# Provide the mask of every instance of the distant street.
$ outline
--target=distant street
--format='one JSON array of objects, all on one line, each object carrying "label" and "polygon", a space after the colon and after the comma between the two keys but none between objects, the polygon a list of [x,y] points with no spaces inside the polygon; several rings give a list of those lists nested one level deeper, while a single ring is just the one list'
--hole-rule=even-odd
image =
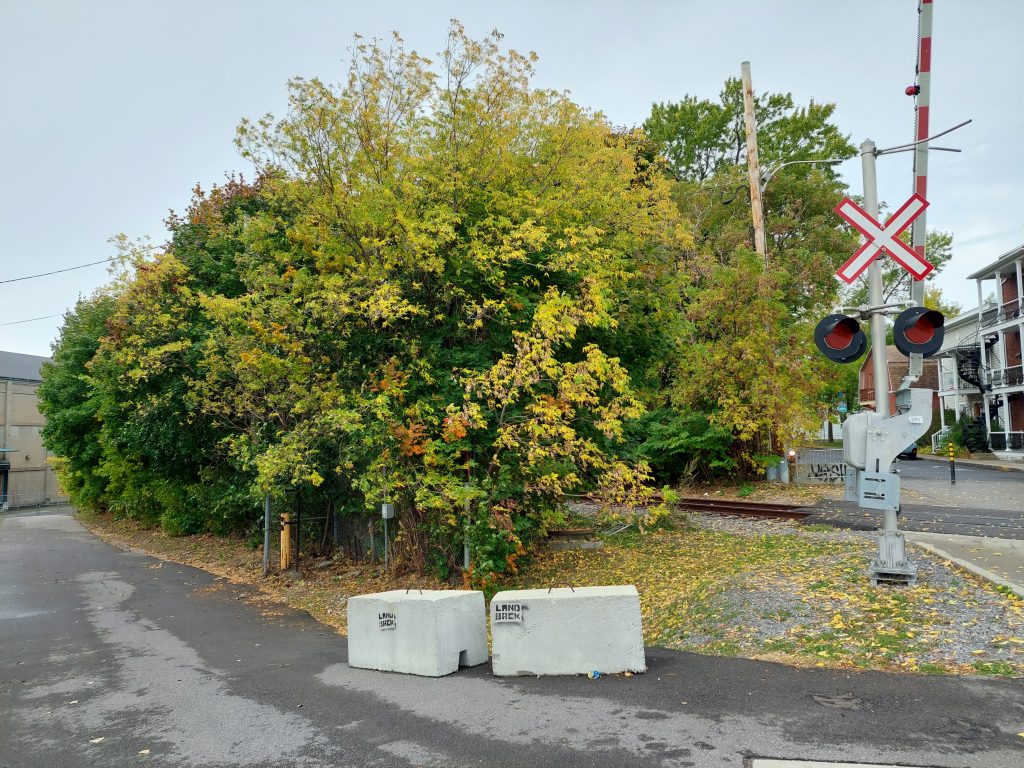
[{"label": "distant street", "polygon": [[[1024,472],[1007,472],[989,468],[957,464],[956,469],[956,485],[951,485],[948,463],[919,459],[898,461],[897,467],[901,480],[902,511],[899,520],[900,529],[908,530],[1019,539],[1024,539]],[[860,509],[856,504],[839,500],[822,502],[814,520],[845,526],[868,529],[877,527],[882,514]]]},{"label": "distant street", "polygon": [[633,676],[494,679],[485,665],[438,680],[348,668],[345,639],[301,613],[261,600],[251,586],[226,582],[198,570],[111,548],[64,515],[0,516],[0,768],[64,768],[154,765],[334,768],[338,766],[639,766],[743,766],[745,757],[796,758],[966,768],[1018,768],[1024,759],[1024,686],[1017,680],[841,672],[648,649],[648,674]]}]

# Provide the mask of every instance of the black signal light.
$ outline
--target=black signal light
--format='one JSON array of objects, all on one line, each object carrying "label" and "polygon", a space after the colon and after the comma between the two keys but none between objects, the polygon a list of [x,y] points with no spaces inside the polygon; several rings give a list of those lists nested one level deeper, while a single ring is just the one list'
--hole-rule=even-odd
[{"label": "black signal light", "polygon": [[825,317],[817,324],[814,335],[816,346],[826,357],[834,362],[841,363],[853,362],[863,355],[867,347],[867,339],[857,320],[848,316],[840,314],[833,314]]},{"label": "black signal light", "polygon": [[912,307],[897,315],[894,326],[894,342],[901,353],[908,356],[914,352],[928,358],[937,353],[941,347],[944,337],[944,317],[941,312],[923,307]]}]

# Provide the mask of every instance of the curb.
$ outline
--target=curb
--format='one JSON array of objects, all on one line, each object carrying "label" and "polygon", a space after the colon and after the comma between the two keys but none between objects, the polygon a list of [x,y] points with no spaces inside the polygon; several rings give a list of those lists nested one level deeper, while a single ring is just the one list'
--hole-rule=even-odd
[{"label": "curb", "polygon": [[967,560],[955,556],[937,546],[927,542],[913,540],[908,538],[909,543],[950,562],[979,577],[1011,590],[1020,597],[1024,597],[1024,585],[1018,584],[1000,576]]},{"label": "curb", "polygon": [[[1011,463],[996,464],[989,461],[957,458],[954,463],[966,466],[986,468],[993,470],[1007,472],[1024,472],[1024,461],[1018,466]],[[918,460],[925,460],[933,462],[948,463],[948,458],[930,455],[918,454]]]}]

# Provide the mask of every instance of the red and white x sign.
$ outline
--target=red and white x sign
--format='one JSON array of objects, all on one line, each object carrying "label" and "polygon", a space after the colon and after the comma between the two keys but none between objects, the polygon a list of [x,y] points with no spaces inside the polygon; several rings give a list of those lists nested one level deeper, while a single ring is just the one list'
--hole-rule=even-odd
[{"label": "red and white x sign", "polygon": [[865,236],[865,242],[836,273],[841,279],[850,284],[866,269],[881,251],[885,251],[918,280],[923,279],[935,267],[902,241],[898,237],[929,204],[920,194],[915,193],[905,204],[888,219],[884,227],[849,198],[845,198],[834,210]]}]

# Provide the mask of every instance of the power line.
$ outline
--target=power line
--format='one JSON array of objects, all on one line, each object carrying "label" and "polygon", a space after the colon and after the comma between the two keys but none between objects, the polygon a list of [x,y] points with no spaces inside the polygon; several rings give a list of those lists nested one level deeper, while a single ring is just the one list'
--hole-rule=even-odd
[{"label": "power line", "polygon": [[10,283],[32,279],[66,272],[113,261],[113,257],[111,257],[101,260],[58,270],[31,275],[10,279],[0,280],[0,284]]},{"label": "power line", "polygon": [[[108,258],[58,270],[15,278],[0,280],[0,284],[10,283],[32,279],[71,271],[105,263],[113,262],[118,257],[108,257]],[[164,247],[157,245],[151,245],[153,246],[137,247],[136,250],[141,251],[151,251]]]},{"label": "power line", "polygon": [[26,323],[32,322],[40,320],[49,319],[63,316],[60,314],[54,314],[52,315],[44,316],[23,320],[6,322],[0,323],[0,326],[7,326]]}]

